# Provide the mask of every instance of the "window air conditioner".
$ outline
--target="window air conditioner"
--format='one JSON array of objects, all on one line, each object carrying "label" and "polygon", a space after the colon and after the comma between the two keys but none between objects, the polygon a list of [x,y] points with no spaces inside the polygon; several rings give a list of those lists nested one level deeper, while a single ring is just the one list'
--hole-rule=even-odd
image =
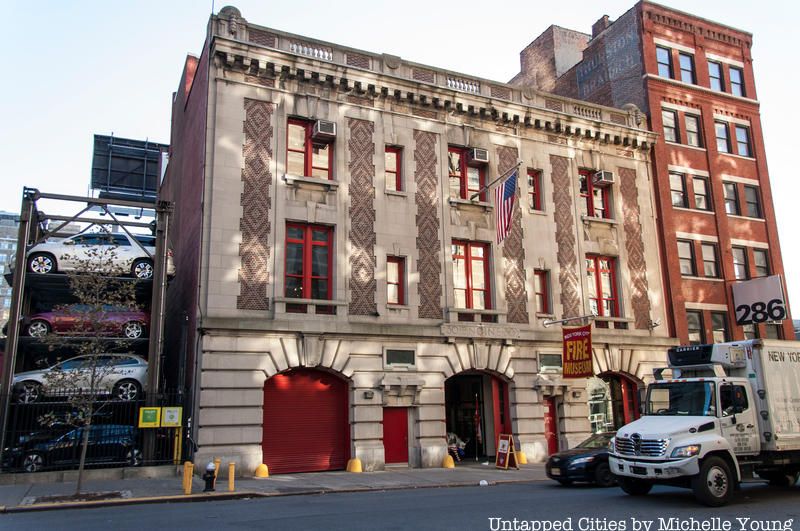
[{"label": "window air conditioner", "polygon": [[336,138],[336,124],[333,122],[322,120],[317,120],[314,124],[312,134],[313,140],[330,141]]},{"label": "window air conditioner", "polygon": [[469,152],[469,162],[473,164],[487,164],[489,161],[489,155],[488,150],[480,148],[472,148]]},{"label": "window air conditioner", "polygon": [[597,186],[606,186],[610,185],[614,183],[614,174],[609,171],[596,171],[593,176],[593,184]]}]

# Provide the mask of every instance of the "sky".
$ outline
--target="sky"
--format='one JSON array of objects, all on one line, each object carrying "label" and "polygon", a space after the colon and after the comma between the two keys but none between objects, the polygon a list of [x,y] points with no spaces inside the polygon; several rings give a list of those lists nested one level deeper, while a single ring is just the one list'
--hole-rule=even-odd
[{"label": "sky", "polygon": [[[94,133],[169,143],[171,95],[177,86],[186,54],[200,54],[209,15],[228,4],[219,0],[68,1],[0,0],[5,22],[1,38],[6,52],[0,86],[0,210],[19,212],[23,185],[47,192],[87,195]],[[605,14],[615,19],[634,5],[634,0],[547,2],[539,0],[490,2],[470,0],[444,2],[409,0],[399,3],[346,0],[268,2],[264,0],[238,0],[233,3],[247,20],[269,27],[377,53],[389,53],[412,61],[505,83],[519,71],[519,52],[551,24],[590,33],[592,23]],[[800,83],[800,69],[791,47],[800,22],[800,3],[787,0],[767,0],[756,3],[751,0],[665,0],[659,3],[753,33],[752,57],[789,297],[800,319],[800,247],[793,232],[800,182],[792,172],[798,140],[798,106],[793,102]]]}]

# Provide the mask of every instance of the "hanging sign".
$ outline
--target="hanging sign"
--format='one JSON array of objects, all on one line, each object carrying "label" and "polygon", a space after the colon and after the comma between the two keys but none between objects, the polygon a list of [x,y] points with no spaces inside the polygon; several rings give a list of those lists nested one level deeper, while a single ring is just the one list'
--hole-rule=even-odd
[{"label": "hanging sign", "polygon": [[774,321],[781,321],[787,317],[785,297],[780,275],[773,275],[735,283],[731,286],[736,312],[736,321],[737,325],[755,324]]},{"label": "hanging sign", "polygon": [[563,327],[563,341],[562,378],[583,378],[593,376],[593,367],[591,337],[591,324],[579,327]]},{"label": "hanging sign", "polygon": [[512,466],[518,470],[519,468],[516,458],[513,438],[511,434],[499,434],[498,445],[496,456],[496,468],[508,469],[509,466]]}]

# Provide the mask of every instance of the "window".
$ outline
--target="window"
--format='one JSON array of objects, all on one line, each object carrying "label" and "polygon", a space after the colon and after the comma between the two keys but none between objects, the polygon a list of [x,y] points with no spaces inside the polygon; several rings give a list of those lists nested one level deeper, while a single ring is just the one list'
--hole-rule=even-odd
[{"label": "window", "polygon": [[754,339],[758,338],[758,327],[754,324],[746,324],[742,325],[743,335],[745,340]]},{"label": "window", "polygon": [[765,337],[768,339],[783,339],[783,335],[782,333],[781,326],[777,324],[771,323],[765,323]]},{"label": "window", "polygon": [[727,323],[727,314],[723,312],[711,312],[712,331],[713,343],[719,343],[729,341],[729,335]]},{"label": "window", "polygon": [[529,196],[529,206],[531,209],[539,211],[543,210],[542,205],[542,192],[541,188],[542,184],[542,171],[529,169],[527,173],[528,174]]},{"label": "window", "polygon": [[610,218],[610,197],[609,188],[596,186],[593,181],[593,171],[587,170],[580,170],[579,175],[580,193],[583,200],[582,204],[583,214],[590,217],[605,218]]},{"label": "window", "polygon": [[697,116],[689,114],[685,114],[686,140],[687,144],[694,147],[703,147],[702,137],[700,125],[700,118]]},{"label": "window", "polygon": [[715,278],[719,277],[718,255],[716,244],[702,243],[701,245],[704,276],[706,277]]},{"label": "window", "polygon": [[734,269],[734,279],[743,280],[749,278],[747,263],[747,249],[743,247],[731,247],[732,252]]},{"label": "window", "polygon": [[686,310],[686,316],[689,344],[692,345],[705,344],[705,333],[703,325],[702,312],[698,311],[692,311]]},{"label": "window", "polygon": [[619,309],[616,282],[615,259],[610,257],[591,255],[586,255],[586,269],[588,293],[591,312],[598,316],[611,317],[619,317]]},{"label": "window", "polygon": [[730,90],[731,94],[742,97],[746,96],[744,87],[743,78],[743,73],[741,69],[734,67],[729,67],[730,86]]},{"label": "window", "polygon": [[676,112],[667,110],[662,110],[662,119],[665,141],[676,143],[679,143],[679,132],[677,126],[677,117]]},{"label": "window", "polygon": [[672,205],[676,207],[680,207],[687,208],[687,201],[685,185],[685,175],[671,172],[669,175]]},{"label": "window", "polygon": [[452,250],[454,281],[455,303],[456,307],[479,310],[491,309],[491,301],[489,285],[489,273],[488,244],[464,241],[453,241]]},{"label": "window", "polygon": [[724,182],[723,187],[726,214],[736,215],[740,215],[740,210],[737,192],[735,183],[728,183]]},{"label": "window", "polygon": [[710,82],[710,88],[713,90],[722,92],[724,89],[723,70],[721,64],[717,62],[709,61],[708,66]]},{"label": "window", "polygon": [[759,277],[768,276],[770,273],[769,264],[768,251],[763,249],[753,249],[754,265],[754,269],[755,277]]},{"label": "window", "polygon": [[716,121],[715,124],[715,131],[717,147],[717,150],[722,153],[730,153],[731,149],[728,129],[728,125],[724,122]]},{"label": "window", "polygon": [[386,352],[386,365],[404,365],[413,366],[415,363],[415,350],[387,349]]},{"label": "window", "polygon": [[658,75],[667,78],[672,78],[672,61],[671,50],[660,46],[656,46],[656,56],[658,68]]},{"label": "window", "polygon": [[693,181],[695,208],[703,210],[711,210],[711,204],[709,200],[708,189],[708,178],[695,176]]},{"label": "window", "polygon": [[747,216],[755,218],[762,218],[758,187],[745,185],[744,190],[746,213]]},{"label": "window", "polygon": [[750,141],[750,133],[748,127],[740,125],[736,125],[735,128],[737,151],[738,156],[752,157],[752,153]]},{"label": "window", "polygon": [[692,55],[684,52],[679,52],[679,57],[680,71],[681,75],[680,78],[682,82],[693,84],[695,83],[694,60]]},{"label": "window", "polygon": [[387,259],[387,304],[402,305],[406,304],[405,297],[405,260],[403,257],[389,256]]},{"label": "window", "polygon": [[549,372],[548,370],[562,370],[562,354],[551,354],[539,353],[539,370],[543,372]]},{"label": "window", "polygon": [[[485,172],[484,167],[471,166],[467,164],[468,158],[468,148],[450,147],[448,151],[449,181],[450,193],[450,197],[468,199],[474,194],[481,190],[485,185]],[[486,200],[486,191],[484,190],[478,198],[481,202]]]},{"label": "window", "polygon": [[[331,271],[332,267],[332,227],[295,223],[287,223],[286,241],[285,284],[285,297],[290,298],[325,300],[331,300],[332,296]],[[287,312],[306,313],[306,304],[287,304]],[[330,306],[318,306],[315,313],[330,313],[336,307]]]},{"label": "window", "polygon": [[385,149],[385,185],[387,191],[403,191],[402,180],[402,149],[398,147],[386,146]]},{"label": "window", "polygon": [[286,165],[287,173],[292,175],[317,177],[324,179],[332,179],[333,155],[332,144],[312,139],[314,122],[289,118],[287,132],[287,161]]},{"label": "window", "polygon": [[536,309],[537,313],[550,314],[549,283],[548,272],[544,270],[534,270],[534,287],[536,303]]},{"label": "window", "polygon": [[695,262],[694,257],[694,245],[692,241],[684,240],[677,240],[679,263],[681,275],[690,276],[696,276]]}]

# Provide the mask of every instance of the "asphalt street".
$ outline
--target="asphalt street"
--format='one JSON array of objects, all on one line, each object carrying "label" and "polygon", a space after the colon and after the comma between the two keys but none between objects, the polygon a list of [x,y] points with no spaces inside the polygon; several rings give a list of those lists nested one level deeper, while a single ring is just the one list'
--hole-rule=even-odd
[{"label": "asphalt street", "polygon": [[384,492],[345,493],[176,504],[155,504],[0,515],[0,529],[156,530],[259,529],[390,530],[401,529],[585,531],[800,531],[800,485],[789,489],[772,488],[762,484],[746,485],[727,508],[713,509],[698,505],[688,490],[657,487],[647,497],[629,497],[617,488],[604,489],[589,487],[565,488],[551,482],[533,482],[521,484],[456,488],[432,488]]}]

